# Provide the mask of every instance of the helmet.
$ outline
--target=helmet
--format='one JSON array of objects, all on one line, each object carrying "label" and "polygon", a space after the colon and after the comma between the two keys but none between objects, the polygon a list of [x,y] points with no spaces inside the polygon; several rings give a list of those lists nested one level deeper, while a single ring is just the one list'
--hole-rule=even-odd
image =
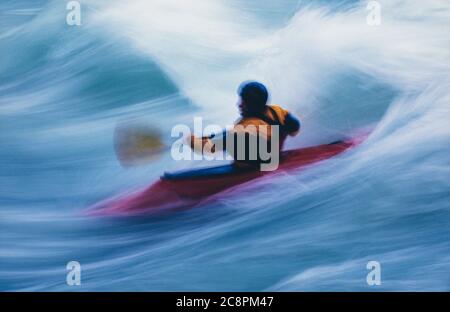
[{"label": "helmet", "polygon": [[269,95],[266,87],[262,84],[258,82],[254,81],[245,81],[239,86],[238,90],[238,94],[246,104],[247,108],[250,112],[257,113],[264,111],[268,100]]}]

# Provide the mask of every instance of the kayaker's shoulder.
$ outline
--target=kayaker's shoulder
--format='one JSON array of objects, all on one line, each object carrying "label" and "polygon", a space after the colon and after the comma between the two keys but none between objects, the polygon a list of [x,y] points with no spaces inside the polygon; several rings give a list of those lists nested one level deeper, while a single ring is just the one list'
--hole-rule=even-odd
[{"label": "kayaker's shoulder", "polygon": [[242,118],[236,122],[235,126],[239,125],[243,126],[252,125],[266,125],[266,122],[265,122],[259,118],[255,117],[244,117],[246,118]]},{"label": "kayaker's shoulder", "polygon": [[269,107],[271,107],[278,115],[283,116],[287,115],[289,112],[288,110],[283,108],[283,107],[279,105],[273,104],[274,105],[269,105]]}]

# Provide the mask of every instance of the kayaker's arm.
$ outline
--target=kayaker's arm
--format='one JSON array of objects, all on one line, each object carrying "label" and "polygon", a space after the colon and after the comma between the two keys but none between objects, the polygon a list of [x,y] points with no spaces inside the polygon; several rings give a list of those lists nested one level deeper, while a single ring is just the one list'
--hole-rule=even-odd
[{"label": "kayaker's arm", "polygon": [[195,153],[203,154],[203,152],[206,145],[210,146],[213,144],[212,143],[208,137],[196,137],[195,135],[191,135],[191,136],[187,138],[187,143]]},{"label": "kayaker's arm", "polygon": [[206,151],[213,153],[217,152],[216,151],[216,146],[221,145],[223,150],[225,148],[225,144],[217,144],[219,139],[220,140],[224,143],[224,138],[226,137],[226,133],[225,131],[223,132],[218,134],[214,134],[210,136],[204,137],[196,137],[195,135],[191,135],[191,136],[187,138],[187,142],[186,143],[191,147],[193,151],[197,153],[202,154]]}]

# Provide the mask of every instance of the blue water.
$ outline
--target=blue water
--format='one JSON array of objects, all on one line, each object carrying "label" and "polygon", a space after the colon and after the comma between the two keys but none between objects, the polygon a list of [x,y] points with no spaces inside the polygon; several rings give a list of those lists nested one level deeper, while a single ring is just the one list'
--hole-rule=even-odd
[{"label": "blue water", "polygon": [[[173,290],[302,290],[411,291],[450,290],[450,3],[443,1],[381,1],[382,24],[369,28],[365,1],[278,1],[267,4],[252,0],[213,1],[187,0],[141,1],[82,1],[82,26],[67,26],[65,1],[1,1],[0,8],[0,290],[30,291]],[[166,154],[146,166],[122,169],[114,154],[113,135],[116,124],[125,119],[144,121],[159,129],[170,142],[170,129],[178,122],[192,123],[193,116],[202,116],[206,121],[226,125],[237,117],[235,88],[246,79],[259,79],[270,87],[272,102],[282,104],[303,119],[302,134],[288,142],[289,148],[323,143],[349,134],[362,127],[375,129],[366,142],[357,148],[318,166],[246,185],[240,195],[227,194],[213,204],[165,217],[102,218],[86,217],[82,214],[90,205],[114,195],[148,185],[165,170],[190,167],[191,163],[175,162]],[[81,263],[81,286],[66,285],[66,264],[73,260]],[[372,260],[381,263],[381,286],[368,286],[366,264]]]}]

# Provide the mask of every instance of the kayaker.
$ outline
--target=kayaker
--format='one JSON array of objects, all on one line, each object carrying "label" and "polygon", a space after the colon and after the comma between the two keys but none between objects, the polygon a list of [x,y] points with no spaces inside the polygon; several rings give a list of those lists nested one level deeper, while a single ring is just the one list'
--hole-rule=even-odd
[{"label": "kayaker", "polygon": [[[235,123],[233,128],[218,135],[207,137],[198,138],[193,135],[188,138],[188,143],[195,152],[200,153],[204,152],[205,146],[209,146],[209,150],[214,153],[217,149],[226,150],[234,157],[234,166],[241,168],[252,168],[262,163],[266,163],[272,161],[269,159],[261,159],[261,155],[260,151],[252,154],[253,150],[260,147],[250,146],[249,136],[256,136],[267,141],[267,145],[270,153],[273,146],[278,155],[282,148],[284,142],[288,135],[295,136],[300,131],[300,121],[286,110],[279,106],[275,105],[268,105],[269,95],[266,87],[261,83],[254,81],[242,82],[238,89],[239,100],[237,104],[240,112],[240,117]],[[235,138],[233,146],[227,143],[231,136],[236,137],[242,136],[246,137],[244,151],[239,151],[239,147],[235,145],[239,140]],[[246,155],[240,158],[239,155]],[[252,158],[251,155],[258,155]]]}]

